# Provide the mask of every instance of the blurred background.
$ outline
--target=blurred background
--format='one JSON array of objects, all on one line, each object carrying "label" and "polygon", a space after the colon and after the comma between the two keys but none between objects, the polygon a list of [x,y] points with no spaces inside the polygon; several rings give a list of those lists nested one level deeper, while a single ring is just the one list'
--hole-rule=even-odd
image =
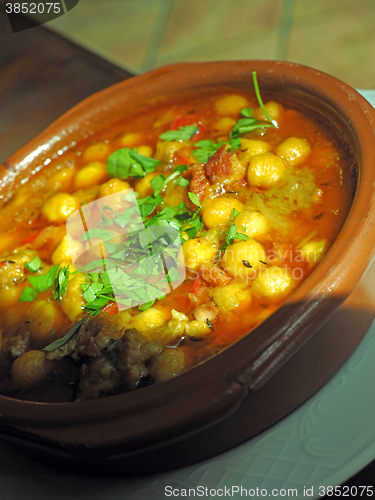
[{"label": "blurred background", "polygon": [[157,67],[176,62],[233,59],[280,59],[308,65],[329,73],[357,88],[375,88],[375,0],[112,0],[80,0],[77,6],[67,14],[47,24],[51,28],[96,53],[134,73],[141,73]]}]

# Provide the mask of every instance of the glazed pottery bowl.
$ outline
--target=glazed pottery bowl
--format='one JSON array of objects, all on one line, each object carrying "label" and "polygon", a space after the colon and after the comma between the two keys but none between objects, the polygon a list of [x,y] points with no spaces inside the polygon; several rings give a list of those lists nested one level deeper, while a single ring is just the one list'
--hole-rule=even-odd
[{"label": "glazed pottery bowl", "polygon": [[[224,62],[181,64],[166,67],[132,78],[91,96],[68,112],[0,166],[0,201],[5,202],[21,182],[47,164],[59,151],[112,124],[157,102],[179,99],[186,95],[240,90],[252,92],[252,71],[256,71],[264,99],[276,98],[284,104],[304,110],[326,123],[339,140],[342,150],[353,157],[358,173],[356,192],[349,215],[335,242],[320,264],[278,311],[252,332],[219,354],[173,379],[129,393],[78,403],[37,403],[0,396],[0,427],[2,437],[22,445],[43,457],[50,457],[62,464],[80,464],[88,470],[110,473],[135,473],[161,469],[193,461],[229,447],[251,436],[299,404],[325,381],[321,379],[317,387],[307,383],[307,375],[296,373],[300,386],[283,386],[286,401],[295,390],[294,402],[279,412],[271,391],[267,396],[267,381],[285,365],[293,371],[293,356],[310,340],[353,290],[371,262],[375,243],[375,200],[374,196],[375,168],[375,112],[371,105],[353,89],[339,80],[310,68],[290,63],[269,61]],[[244,408],[251,408],[251,397],[255,399],[259,389],[263,399],[262,405],[253,407],[257,412],[257,424],[252,425]],[[201,451],[188,444],[197,441],[197,435],[202,443],[209,441],[216,444]],[[329,370],[328,377],[343,363],[342,356],[331,360],[335,368]],[[237,428],[237,433],[227,425],[228,421]]]}]

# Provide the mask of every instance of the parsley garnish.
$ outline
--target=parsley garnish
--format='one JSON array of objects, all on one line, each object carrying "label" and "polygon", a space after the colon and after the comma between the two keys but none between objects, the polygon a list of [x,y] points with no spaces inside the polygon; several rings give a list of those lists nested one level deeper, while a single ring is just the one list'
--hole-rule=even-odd
[{"label": "parsley garnish", "polygon": [[226,144],[230,144],[230,151],[237,150],[240,146],[240,138],[234,138],[225,142],[219,141],[216,143],[211,140],[204,140],[198,141],[195,145],[198,149],[194,149],[193,153],[197,160],[201,163],[206,163],[213,154],[221,147]]},{"label": "parsley garnish", "polygon": [[69,264],[66,268],[65,266],[60,268],[54,281],[54,286],[52,294],[55,300],[60,304],[61,300],[65,293],[69,280],[70,273],[69,268]]},{"label": "parsley garnish", "polygon": [[24,264],[26,269],[33,273],[37,272],[41,267],[42,266],[42,262],[40,258],[36,255],[35,255],[31,262],[27,263],[27,262]]},{"label": "parsley garnish", "polygon": [[239,233],[235,224],[232,224],[229,228],[227,232],[225,241],[219,250],[218,256],[218,260],[225,251],[227,247],[233,244],[235,239],[238,239],[246,241],[249,237],[243,233]]},{"label": "parsley garnish", "polygon": [[29,287],[26,287],[23,291],[19,299],[19,302],[28,302],[33,301],[37,298],[38,294],[37,290],[33,288]]},{"label": "parsley garnish", "polygon": [[156,167],[159,163],[158,160],[144,156],[138,153],[136,149],[132,150],[129,148],[123,148],[116,151],[109,156],[107,162],[107,171],[110,176],[124,180],[130,177],[135,177],[137,178],[144,177],[147,173],[154,172]]},{"label": "parsley garnish", "polygon": [[37,276],[31,276],[27,278],[35,290],[39,293],[41,293],[51,288],[54,283],[54,279],[56,274],[56,272],[59,266],[54,264],[46,274]]},{"label": "parsley garnish", "polygon": [[243,108],[240,113],[244,118],[240,118],[234,126],[230,134],[230,138],[238,138],[240,135],[251,132],[258,129],[272,127],[277,128],[278,126],[277,122],[271,118],[264,105],[261,97],[258,83],[255,70],[253,73],[253,79],[254,87],[259,106],[260,106],[269,121],[270,122],[264,122],[253,117],[253,108]]},{"label": "parsley garnish", "polygon": [[189,198],[193,203],[195,205],[200,208],[201,204],[197,195],[197,194],[190,192],[188,192],[188,196]]},{"label": "parsley garnish", "polygon": [[169,130],[163,133],[159,136],[162,140],[169,141],[187,141],[199,130],[196,124],[179,127],[179,130]]}]

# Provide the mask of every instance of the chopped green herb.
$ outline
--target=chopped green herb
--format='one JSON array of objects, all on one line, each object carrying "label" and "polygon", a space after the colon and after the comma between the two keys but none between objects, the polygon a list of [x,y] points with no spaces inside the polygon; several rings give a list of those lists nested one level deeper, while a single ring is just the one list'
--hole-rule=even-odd
[{"label": "chopped green herb", "polygon": [[41,267],[42,266],[42,262],[40,258],[36,255],[33,258],[30,263],[25,263],[25,268],[31,272],[34,273],[38,271]]},{"label": "chopped green herb", "polygon": [[184,173],[189,167],[189,165],[180,165],[176,166],[173,170],[173,171],[177,171],[181,173]]},{"label": "chopped green herb", "polygon": [[235,224],[232,224],[229,228],[227,232],[225,241],[222,246],[219,250],[218,255],[218,260],[221,256],[223,254],[228,246],[233,244],[236,238],[237,239],[244,240],[244,241],[248,240],[249,237],[246,235],[238,232]]},{"label": "chopped green herb", "polygon": [[256,95],[259,105],[263,111],[265,115],[271,123],[273,127],[278,128],[278,124],[277,121],[273,120],[267,111],[264,105],[261,97],[258,83],[256,73],[256,71],[253,71],[252,76],[253,74],[253,82]]},{"label": "chopped green herb", "polygon": [[107,171],[110,176],[120,178],[118,179],[124,180],[130,177],[144,177],[147,173],[154,172],[156,167],[159,163],[158,160],[141,155],[136,150],[132,150],[129,148],[123,148],[116,151],[109,156],[107,162]]},{"label": "chopped green herb", "polygon": [[226,144],[230,144],[230,151],[237,150],[240,146],[240,138],[233,138],[225,142],[219,141],[216,143],[211,140],[203,140],[199,141],[194,145],[198,148],[193,151],[194,155],[200,163],[206,163],[213,154],[221,147]]},{"label": "chopped green herb", "polygon": [[201,204],[198,197],[195,193],[189,192],[188,191],[188,196],[191,201],[198,207],[202,206],[201,205]]},{"label": "chopped green herb", "polygon": [[244,266],[248,268],[252,268],[252,265],[246,260],[242,260]]},{"label": "chopped green herb", "polygon": [[29,302],[33,301],[37,298],[38,294],[37,290],[35,288],[27,287],[23,290],[23,291],[19,299],[19,302]]},{"label": "chopped green herb", "polygon": [[144,304],[138,306],[138,310],[143,311],[147,310],[148,308],[152,307],[152,306],[155,302],[155,300],[151,300],[153,301],[150,301]]},{"label": "chopped green herb", "polygon": [[261,260],[258,261],[265,265],[269,265],[267,263]]},{"label": "chopped green herb", "polygon": [[189,179],[186,179],[181,176],[177,179],[176,184],[183,187],[184,187],[188,186],[190,182]]},{"label": "chopped green herb", "polygon": [[181,127],[180,126],[178,130],[171,130],[167,131],[159,136],[162,140],[169,141],[188,141],[198,130],[198,129],[197,125],[193,124],[194,125],[188,125]]},{"label": "chopped green herb", "polygon": [[55,300],[60,304],[61,300],[65,293],[69,280],[70,271],[69,270],[69,265],[66,267],[64,266],[60,268],[54,281],[54,286],[52,294]]},{"label": "chopped green herb", "polygon": [[53,265],[47,274],[36,276],[32,276],[28,277],[28,280],[38,293],[41,293],[51,288],[54,283],[55,276],[59,265]]},{"label": "chopped green herb", "polygon": [[41,350],[49,352],[59,348],[67,342],[81,326],[85,318],[83,318],[69,329],[69,331],[62,337],[56,340]]}]

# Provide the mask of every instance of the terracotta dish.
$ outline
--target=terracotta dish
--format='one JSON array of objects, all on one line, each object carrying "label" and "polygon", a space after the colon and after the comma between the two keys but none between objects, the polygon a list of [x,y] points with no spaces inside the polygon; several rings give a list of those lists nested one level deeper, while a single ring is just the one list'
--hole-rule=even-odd
[{"label": "terracotta dish", "polygon": [[0,396],[0,431],[3,438],[21,445],[24,452],[82,471],[110,474],[143,473],[181,465],[206,457],[235,445],[267,427],[292,410],[318,389],[344,362],[365,332],[369,319],[360,324],[359,331],[349,335],[352,324],[348,320],[342,340],[335,329],[318,331],[348,297],[367,269],[373,257],[375,241],[373,226],[375,218],[374,184],[375,180],[375,112],[371,105],[351,87],[328,75],[306,67],[290,63],[266,61],[240,61],[172,65],[128,80],[96,94],[76,106],[0,166],[0,199],[6,200],[20,183],[60,150],[79,141],[94,131],[102,130],[126,116],[163,99],[173,100],[189,93],[252,91],[252,71],[256,71],[263,98],[274,98],[286,105],[306,111],[326,123],[338,139],[342,150],[353,157],[358,167],[358,183],[352,207],[342,230],[328,253],[311,275],[275,313],[252,332],[222,352],[173,379],[138,391],[80,403],[37,403]]}]

